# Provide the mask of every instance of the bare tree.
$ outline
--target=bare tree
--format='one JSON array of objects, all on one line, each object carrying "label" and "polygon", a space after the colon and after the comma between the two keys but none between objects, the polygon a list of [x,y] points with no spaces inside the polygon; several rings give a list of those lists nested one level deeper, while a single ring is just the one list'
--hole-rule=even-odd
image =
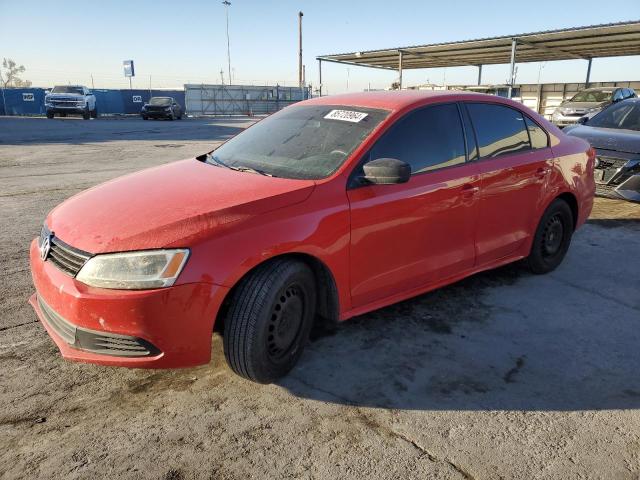
[{"label": "bare tree", "polygon": [[15,87],[18,88],[22,87],[24,88],[32,86],[32,82],[27,80],[23,80],[18,76],[26,70],[23,64],[18,66],[14,60],[10,59],[4,58],[2,64],[4,72],[4,77],[1,70],[0,73],[0,81],[2,84],[3,88]]}]

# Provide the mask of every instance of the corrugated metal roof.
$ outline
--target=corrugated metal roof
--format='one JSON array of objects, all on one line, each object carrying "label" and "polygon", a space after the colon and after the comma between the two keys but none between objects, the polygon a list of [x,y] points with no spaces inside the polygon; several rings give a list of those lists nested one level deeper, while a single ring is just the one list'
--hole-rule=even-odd
[{"label": "corrugated metal roof", "polygon": [[516,57],[518,63],[528,62],[636,55],[640,55],[640,20],[634,21],[579,27],[568,29],[554,30],[453,42],[375,50],[318,56],[320,60],[387,69],[398,69],[399,52],[403,53],[402,68],[407,69],[445,67],[473,65],[502,64],[510,63],[512,40],[516,39],[518,43]]}]

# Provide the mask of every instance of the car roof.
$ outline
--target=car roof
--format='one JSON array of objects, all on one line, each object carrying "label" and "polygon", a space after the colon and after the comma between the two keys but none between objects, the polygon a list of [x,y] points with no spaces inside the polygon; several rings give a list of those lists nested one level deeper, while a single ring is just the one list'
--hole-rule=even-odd
[{"label": "car roof", "polygon": [[429,103],[436,103],[444,99],[449,101],[470,100],[488,100],[494,103],[502,103],[522,108],[522,104],[497,96],[473,92],[450,90],[435,91],[403,90],[401,91],[384,91],[352,93],[318,97],[299,103],[306,104],[349,106],[383,109],[394,111]]}]

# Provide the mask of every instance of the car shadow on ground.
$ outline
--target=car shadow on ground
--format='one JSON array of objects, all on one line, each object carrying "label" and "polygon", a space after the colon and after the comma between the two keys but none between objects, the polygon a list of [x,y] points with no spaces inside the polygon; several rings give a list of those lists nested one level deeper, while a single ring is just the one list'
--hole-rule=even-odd
[{"label": "car shadow on ground", "polygon": [[143,120],[134,116],[120,119],[108,118],[88,121],[73,117],[46,119],[34,117],[2,117],[0,121],[0,145],[21,145],[62,144],[76,145],[117,141],[216,141],[225,140],[239,133],[256,120],[255,118],[242,117],[236,118],[185,118],[176,121],[158,120]]},{"label": "car shadow on ground", "polygon": [[[311,342],[299,365],[279,384],[298,397],[347,405],[393,409],[428,410],[520,410],[541,411],[631,409],[640,408],[640,377],[637,373],[640,357],[638,326],[640,311],[625,307],[575,287],[565,280],[561,270],[545,276],[531,275],[519,263],[473,276],[453,285],[345,322],[334,335],[318,338]],[[593,299],[585,305],[585,295]]]}]

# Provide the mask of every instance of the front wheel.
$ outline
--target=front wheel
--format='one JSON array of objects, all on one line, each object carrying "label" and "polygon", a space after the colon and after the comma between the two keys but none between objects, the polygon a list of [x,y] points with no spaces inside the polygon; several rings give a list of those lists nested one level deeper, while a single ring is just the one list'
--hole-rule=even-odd
[{"label": "front wheel", "polygon": [[82,118],[85,120],[89,120],[91,115],[90,116],[90,112],[88,108],[89,107],[86,107],[82,115]]},{"label": "front wheel", "polygon": [[52,112],[48,112],[47,111],[46,116],[49,119],[53,119],[54,117],[54,113]]},{"label": "front wheel", "polygon": [[294,367],[301,355],[308,338],[315,314],[316,293],[314,275],[307,265],[298,261],[287,259],[277,259],[260,266],[240,282],[233,297],[224,326],[224,351],[227,362],[232,370],[240,376],[259,383],[270,383],[284,376]]},{"label": "front wheel", "polygon": [[574,228],[573,218],[573,214],[570,207],[564,200],[557,199],[552,202],[543,215],[537,228],[533,242],[530,254],[527,258],[528,265],[532,272],[538,274],[542,274],[550,272],[554,270],[560,265],[564,258],[569,247]]},{"label": "front wheel", "polygon": [[97,105],[91,112],[91,118],[97,119],[98,117]]}]

